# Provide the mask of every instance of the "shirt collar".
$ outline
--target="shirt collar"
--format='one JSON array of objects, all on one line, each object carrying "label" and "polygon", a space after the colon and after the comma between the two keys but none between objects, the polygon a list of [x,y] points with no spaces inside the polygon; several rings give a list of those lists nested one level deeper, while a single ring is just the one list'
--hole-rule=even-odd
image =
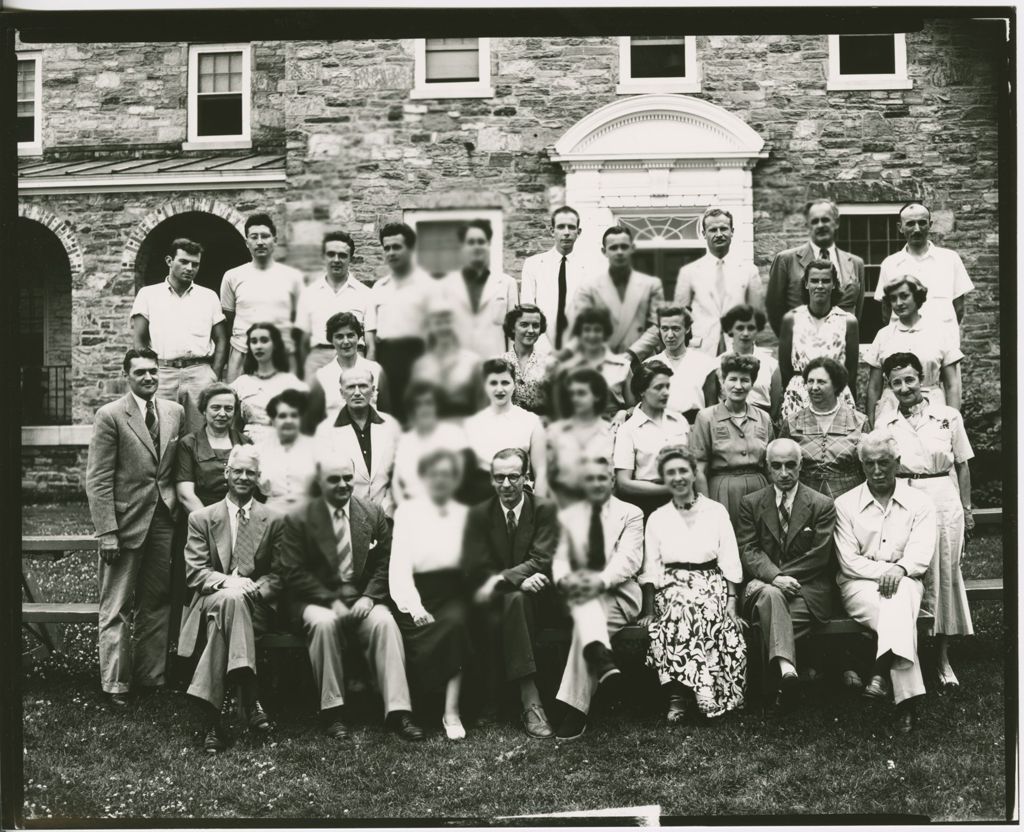
[{"label": "shirt collar", "polygon": [[[725,406],[722,402],[714,405],[715,409],[715,413],[714,413],[716,421],[727,421],[732,419],[733,415]],[[752,418],[751,410],[753,406],[748,401],[745,405],[746,409],[743,417],[746,419]]]},{"label": "shirt collar", "polygon": [[[648,422],[654,421],[649,415],[644,412],[640,406],[636,406],[632,418],[637,422],[638,426]],[[678,416],[672,411],[666,409],[663,414],[663,419],[671,421],[680,421],[682,417]]]},{"label": "shirt collar", "polygon": [[[342,407],[335,422],[336,428],[353,424],[353,421],[347,404]],[[369,414],[368,419],[368,423],[384,424],[384,420],[371,405],[368,409]]]},{"label": "shirt collar", "polygon": [[905,245],[901,251],[905,256],[914,259],[926,259],[932,256],[935,248],[934,244],[929,238],[924,254],[919,256],[912,253],[909,247],[909,243]]},{"label": "shirt collar", "polygon": [[[890,499],[890,504],[894,502],[906,509],[906,501],[905,494],[910,488],[906,481],[897,478],[894,492]],[[866,482],[860,486],[861,492],[859,502],[859,507],[862,512],[873,503],[878,504],[871,492]]]},{"label": "shirt collar", "polygon": [[[324,288],[334,293],[336,290],[329,281],[326,272],[321,277],[317,285],[321,288]],[[346,278],[345,282],[337,289],[337,291],[343,291],[352,289],[355,278],[350,272]]]},{"label": "shirt collar", "polygon": [[572,262],[577,249],[574,248],[574,250],[568,254],[564,255],[558,250],[556,246],[553,246],[549,251],[551,255],[556,261],[560,261],[563,256],[566,258],[567,263]]},{"label": "shirt collar", "polygon": [[165,280],[165,285],[170,293],[177,297],[183,297],[191,293],[195,287],[195,281],[190,282],[188,288],[180,295],[176,292],[170,282],[169,276]]},{"label": "shirt collar", "polygon": [[[518,525],[521,515],[525,502],[525,493],[520,499],[516,506],[511,509],[513,512]],[[503,516],[507,518],[509,509],[499,499],[499,503]]]},{"label": "shirt collar", "polygon": [[776,485],[772,485],[775,495],[775,503],[778,508],[785,499],[787,506],[791,508],[795,497],[797,486],[795,486],[785,493]]},{"label": "shirt collar", "polygon": [[[142,415],[145,416],[147,408],[147,401],[138,396],[134,392],[130,392],[130,394],[135,401]],[[154,393],[154,398],[149,400],[154,402],[154,411],[157,412],[155,397]],[[158,413],[157,414],[157,418],[159,418]]]},{"label": "shirt collar", "polygon": [[344,520],[348,521],[350,503],[347,503],[343,506],[337,508],[327,501],[325,497],[324,501],[333,524],[333,522],[336,522],[335,512],[341,511],[340,512]]},{"label": "shirt collar", "polygon": [[830,257],[836,253],[836,245],[834,241],[829,247],[823,247],[814,242],[813,240],[809,240],[808,243],[812,250],[812,252],[816,257],[823,248],[829,253]]},{"label": "shirt collar", "polygon": [[239,512],[244,511],[250,518],[254,500],[252,497],[242,506],[237,505],[234,501],[226,497],[225,499],[228,505],[229,512],[233,518],[237,519]]}]

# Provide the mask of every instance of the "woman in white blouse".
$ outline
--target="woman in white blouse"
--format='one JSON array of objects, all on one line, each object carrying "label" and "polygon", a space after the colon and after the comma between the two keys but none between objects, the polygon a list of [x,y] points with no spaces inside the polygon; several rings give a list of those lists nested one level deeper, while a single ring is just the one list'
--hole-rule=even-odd
[{"label": "woman in white blouse", "polygon": [[317,460],[314,453],[315,441],[299,431],[308,406],[308,394],[298,390],[286,390],[270,399],[266,408],[273,432],[258,443],[261,463],[261,491],[267,497],[266,508],[282,515],[287,513],[309,498],[316,475]]},{"label": "woman in white blouse", "polygon": [[306,391],[309,387],[289,370],[289,357],[284,344],[282,334],[276,326],[270,323],[258,322],[249,327],[246,334],[247,352],[244,358],[243,373],[230,384],[239,398],[241,420],[245,435],[255,443],[273,434],[267,410],[267,404],[271,398],[288,389]]},{"label": "woman in white blouse", "polygon": [[399,613],[395,617],[403,636],[409,678],[414,693],[429,697],[444,690],[444,711],[442,722],[447,738],[454,740],[465,739],[465,730],[461,721],[459,703],[463,667],[469,650],[468,632],[466,628],[462,573],[460,569],[463,535],[468,509],[453,499],[461,477],[461,460],[457,454],[447,449],[438,449],[424,456],[418,466],[427,494],[402,503],[396,508],[389,571],[390,594]]},{"label": "woman in white blouse", "polygon": [[726,507],[696,492],[696,462],[693,453],[684,445],[668,445],[658,455],[658,472],[673,496],[670,502],[652,513],[646,525],[643,567],[639,578],[644,600],[638,623],[649,628],[650,644],[647,662],[657,671],[662,686],[669,686],[668,722],[680,722],[694,714],[694,706],[706,717],[717,717],[742,706],[746,661],[746,650],[737,609],[737,592],[742,579],[742,568],[735,536]]}]

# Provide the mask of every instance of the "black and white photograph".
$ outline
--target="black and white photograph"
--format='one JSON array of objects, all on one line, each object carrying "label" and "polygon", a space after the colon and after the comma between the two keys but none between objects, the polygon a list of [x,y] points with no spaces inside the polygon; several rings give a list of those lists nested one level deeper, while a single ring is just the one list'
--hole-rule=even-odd
[{"label": "black and white photograph", "polygon": [[12,290],[2,308],[6,440],[0,770],[3,828],[143,828],[147,826],[608,826],[1002,823],[1018,821],[1017,460],[1017,41],[1015,6],[369,5],[278,3],[14,3],[1,11],[3,100],[0,268]]}]

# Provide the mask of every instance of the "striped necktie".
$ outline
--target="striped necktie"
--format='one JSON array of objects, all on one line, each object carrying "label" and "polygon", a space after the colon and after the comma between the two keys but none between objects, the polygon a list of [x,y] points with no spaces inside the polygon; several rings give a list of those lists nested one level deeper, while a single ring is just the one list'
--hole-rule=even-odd
[{"label": "striped necktie", "polygon": [[788,535],[790,520],[790,510],[787,505],[788,495],[784,494],[779,506],[779,511],[780,523],[783,539],[785,539]]},{"label": "striped necktie", "polygon": [[349,527],[344,510],[338,507],[334,512],[337,545],[336,549],[339,559],[339,576],[343,582],[351,582],[353,578],[352,553],[352,546],[349,531]]},{"label": "striped necktie", "polygon": [[157,421],[155,405],[151,398],[146,403],[145,423],[149,432],[155,448],[159,449],[159,425]]},{"label": "striped necktie", "polygon": [[233,571],[245,577],[251,576],[255,568],[255,553],[257,541],[257,524],[251,519],[251,510],[239,509],[237,517],[237,525],[235,543],[231,557],[231,566]]}]

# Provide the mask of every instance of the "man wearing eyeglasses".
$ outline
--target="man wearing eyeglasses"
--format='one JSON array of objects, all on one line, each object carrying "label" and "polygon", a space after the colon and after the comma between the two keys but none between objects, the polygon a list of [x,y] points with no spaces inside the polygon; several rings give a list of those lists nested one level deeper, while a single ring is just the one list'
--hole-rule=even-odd
[{"label": "man wearing eyeglasses", "polygon": [[[537,687],[533,644],[538,597],[551,586],[550,569],[559,534],[556,504],[524,491],[529,457],[520,448],[509,448],[498,452],[490,463],[495,496],[470,509],[464,541],[463,564],[469,587],[475,589],[475,600],[483,612],[484,636],[492,649],[480,651],[481,659],[496,655],[501,657],[505,681],[518,683],[522,708],[521,721],[527,734],[535,738],[551,738],[553,732],[543,708]],[[492,689],[500,670],[492,666],[488,668]]]}]

